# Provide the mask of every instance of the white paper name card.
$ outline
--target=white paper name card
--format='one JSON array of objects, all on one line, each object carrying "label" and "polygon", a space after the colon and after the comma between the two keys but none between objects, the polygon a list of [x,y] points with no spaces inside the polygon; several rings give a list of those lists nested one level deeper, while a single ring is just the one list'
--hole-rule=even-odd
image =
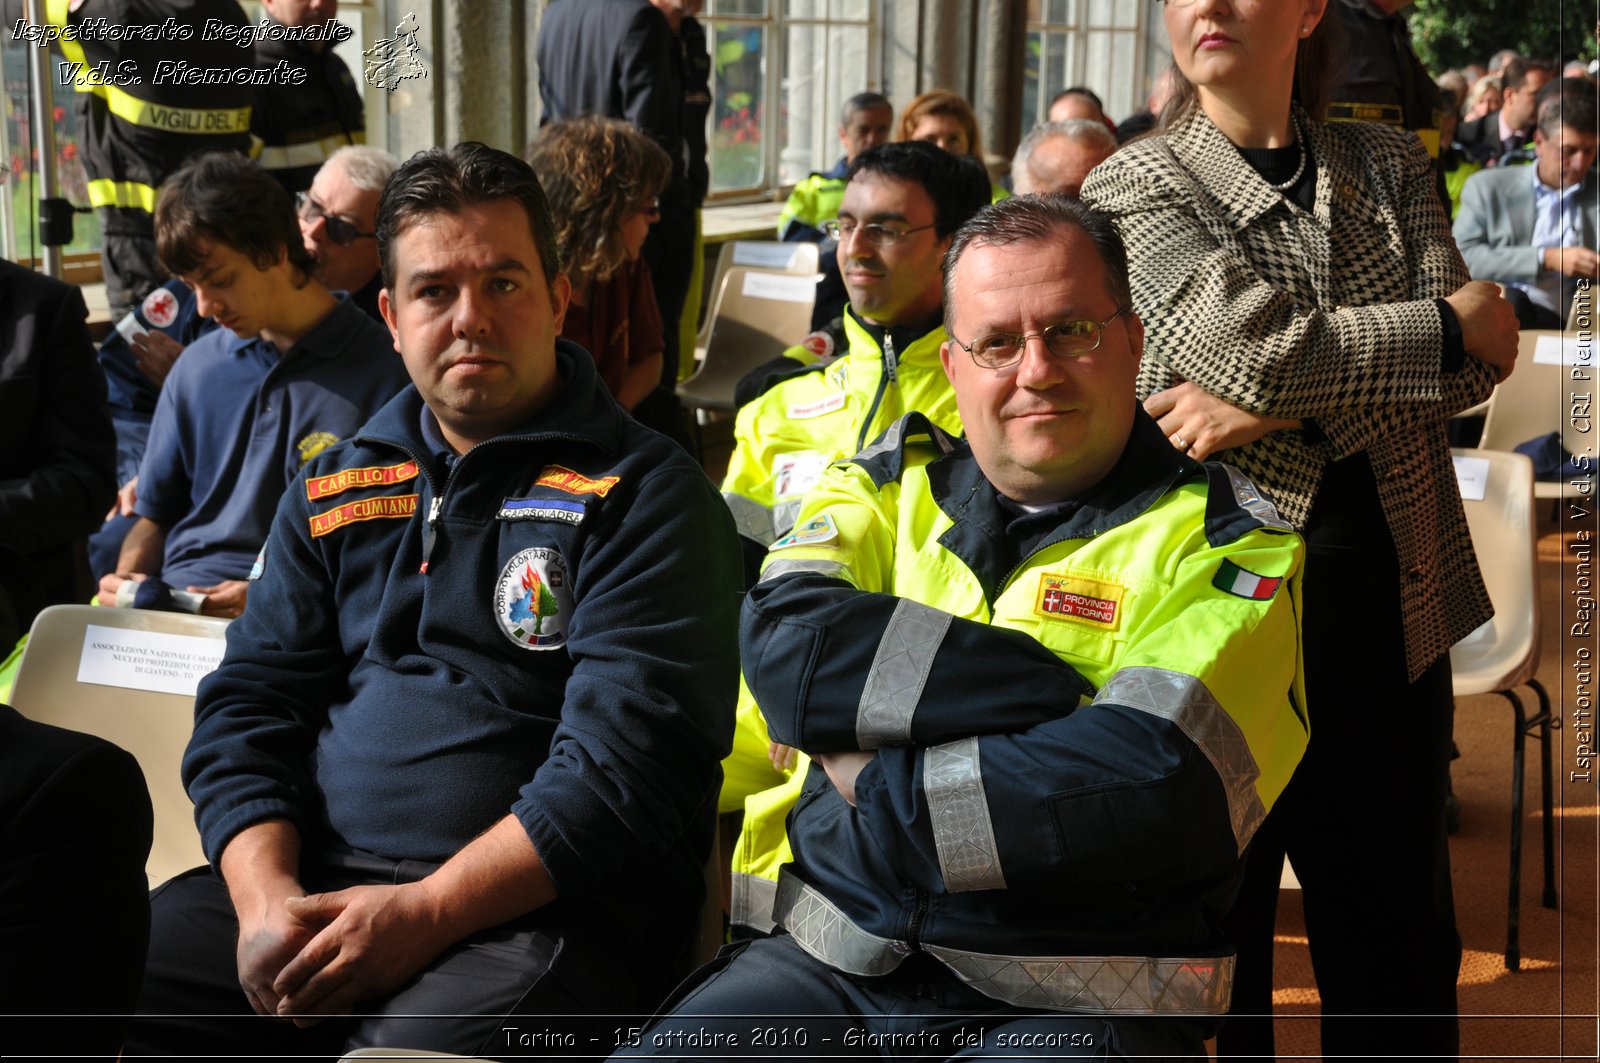
[{"label": "white paper name card", "polygon": [[811,275],[793,275],[758,273],[746,273],[742,291],[745,296],[786,302],[811,303],[815,297],[816,277]]},{"label": "white paper name card", "polygon": [[1462,500],[1479,501],[1485,499],[1490,465],[1489,459],[1473,457],[1453,456],[1453,462]]},{"label": "white paper name card", "polygon": [[89,625],[86,630],[77,679],[81,683],[193,696],[201,679],[215,668],[223,656],[225,643],[222,639]]},{"label": "white paper name card", "polygon": [[1559,335],[1545,335],[1537,339],[1533,356],[1534,363],[1539,364],[1568,366],[1583,365],[1593,366],[1596,361],[1596,355],[1592,343],[1580,345],[1579,339],[1573,338],[1569,339]]},{"label": "white paper name card", "polygon": [[739,241],[735,244],[732,261],[733,265],[785,270],[793,268],[800,250],[799,245],[792,243],[771,243],[747,241]]}]

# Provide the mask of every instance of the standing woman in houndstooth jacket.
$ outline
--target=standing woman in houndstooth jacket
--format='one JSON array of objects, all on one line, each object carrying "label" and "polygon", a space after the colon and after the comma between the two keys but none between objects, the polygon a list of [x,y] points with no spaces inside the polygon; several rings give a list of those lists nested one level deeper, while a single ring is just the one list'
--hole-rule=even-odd
[{"label": "standing woman in houndstooth jacket", "polygon": [[[1453,709],[1448,649],[1490,616],[1452,471],[1443,422],[1482,398],[1514,367],[1517,321],[1493,285],[1469,281],[1435,190],[1430,161],[1415,134],[1375,125],[1319,122],[1337,19],[1323,17],[1328,0],[1165,0],[1165,16],[1180,83],[1157,136],[1128,145],[1091,173],[1082,198],[1116,217],[1128,248],[1135,307],[1148,329],[1139,391],[1175,447],[1201,459],[1219,455],[1267,490],[1308,541],[1303,648],[1312,739],[1306,759],[1253,843],[1231,925],[1239,951],[1233,1013],[1219,1040],[1219,1054],[1272,1057],[1271,956],[1280,865],[1287,850],[1302,884],[1311,951],[1322,999],[1324,1053],[1452,1057],[1458,1052],[1455,982],[1459,961],[1443,814]],[[1336,1016],[1389,1015],[1383,1022]]]}]

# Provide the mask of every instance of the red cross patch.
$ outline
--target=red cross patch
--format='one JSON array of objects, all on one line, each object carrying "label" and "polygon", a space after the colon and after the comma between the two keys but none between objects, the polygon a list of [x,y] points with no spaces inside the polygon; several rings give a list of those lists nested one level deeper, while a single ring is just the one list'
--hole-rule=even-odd
[{"label": "red cross patch", "polygon": [[165,328],[173,324],[177,317],[178,301],[169,290],[163,287],[152,291],[143,302],[141,310],[147,321],[156,328]]}]

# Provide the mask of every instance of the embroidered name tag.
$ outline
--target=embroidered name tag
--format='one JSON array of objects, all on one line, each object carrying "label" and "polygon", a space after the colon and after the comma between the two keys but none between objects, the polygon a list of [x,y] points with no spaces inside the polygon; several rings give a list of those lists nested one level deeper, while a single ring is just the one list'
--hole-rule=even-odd
[{"label": "embroidered name tag", "polygon": [[1062,574],[1045,573],[1041,577],[1035,608],[1036,614],[1052,619],[1077,622],[1113,631],[1120,626],[1120,607],[1126,590],[1121,585]]},{"label": "embroidered name tag", "polygon": [[789,534],[779,539],[769,547],[769,551],[776,551],[793,547],[819,544],[831,541],[838,537],[838,531],[830,515],[825,514],[802,526],[796,528]]},{"label": "embroidered name tag", "polygon": [[828,457],[820,452],[810,451],[799,451],[780,456],[773,464],[773,478],[775,498],[784,499],[802,495],[814,487],[829,464]]},{"label": "embroidered name tag", "polygon": [[349,469],[324,476],[308,478],[305,483],[308,501],[316,501],[356,488],[397,484],[416,478],[419,472],[417,464],[413,460],[395,465],[382,467],[365,467]]},{"label": "embroidered name tag", "polygon": [[559,465],[547,465],[536,481],[536,486],[545,486],[571,494],[591,494],[605,497],[611,489],[621,481],[619,477],[609,476],[598,479],[590,478]]},{"label": "embroidered name tag", "polygon": [[577,500],[527,498],[527,499],[505,499],[497,515],[503,521],[537,520],[556,521],[577,525],[581,522],[586,512],[586,503]]},{"label": "embroidered name tag", "polygon": [[1282,582],[1282,577],[1265,577],[1246,570],[1229,560],[1223,560],[1213,580],[1213,586],[1217,589],[1232,595],[1252,600],[1265,601],[1273,598]]},{"label": "embroidered name tag", "polygon": [[355,500],[309,518],[310,532],[313,538],[322,537],[348,524],[378,519],[396,519],[409,517],[417,510],[418,494],[411,494]]},{"label": "embroidered name tag", "polygon": [[810,402],[788,407],[787,414],[788,418],[792,420],[812,419],[841,409],[846,404],[846,394],[840,393]]}]

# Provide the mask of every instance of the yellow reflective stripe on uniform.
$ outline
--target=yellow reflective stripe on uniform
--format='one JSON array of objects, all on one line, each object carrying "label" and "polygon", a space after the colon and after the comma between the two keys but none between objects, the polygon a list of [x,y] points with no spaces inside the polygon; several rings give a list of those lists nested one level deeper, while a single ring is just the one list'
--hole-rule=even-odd
[{"label": "yellow reflective stripe on uniform", "polygon": [[729,919],[732,924],[753,928],[764,933],[771,933],[776,927],[773,913],[777,895],[777,883],[772,880],[746,872],[733,872],[731,878],[731,895]]},{"label": "yellow reflective stripe on uniform", "polygon": [[858,583],[848,566],[836,561],[817,559],[773,559],[764,565],[758,583],[765,583],[775,579],[799,573],[811,573],[842,580],[858,587]]},{"label": "yellow reflective stripe on uniform", "polygon": [[94,179],[86,183],[90,204],[96,207],[108,206],[140,209],[153,214],[158,189],[147,184],[130,181],[116,181],[109,179]]},{"label": "yellow reflective stripe on uniform", "polygon": [[947,892],[960,892],[1006,888],[981,771],[978,738],[974,736],[926,748],[924,754],[923,781],[940,869]]},{"label": "yellow reflective stripe on uniform", "polygon": [[[1021,1007],[1061,1011],[1127,1015],[1220,1015],[1228,1010],[1234,970],[1233,956],[1192,958],[1064,956],[1018,956],[982,953],[923,943],[922,949],[953,971],[965,983],[989,997]],[[806,953],[839,970],[861,976],[879,976],[893,971],[913,950],[907,943],[880,937],[860,928],[826,897],[786,870],[779,879],[774,915]]]},{"label": "yellow reflective stripe on uniform", "polygon": [[907,598],[901,598],[884,630],[867,674],[857,709],[856,730],[860,750],[871,750],[885,744],[905,744],[910,740],[911,723],[939,647],[953,619],[953,615]]},{"label": "yellow reflective stripe on uniform", "polygon": [[223,109],[183,108],[137,98],[114,85],[101,85],[94,89],[105,99],[112,114],[136,126],[197,135],[231,135],[249,132],[251,107]]},{"label": "yellow reflective stripe on uniform", "polygon": [[776,539],[773,528],[773,515],[771,510],[747,497],[732,491],[723,491],[722,495],[732,514],[739,534],[764,546],[770,546]]},{"label": "yellow reflective stripe on uniform", "polygon": [[256,157],[262,167],[269,170],[321,165],[335,151],[350,144],[364,144],[364,133],[357,132],[349,135],[335,134],[313,141],[282,146],[262,146]]},{"label": "yellow reflective stripe on uniform", "polygon": [[1182,673],[1151,667],[1133,667],[1119,670],[1103,686],[1093,703],[1109,702],[1165,718],[1177,725],[1211,762],[1223,784],[1238,851],[1241,855],[1266,813],[1255,784],[1261,773],[1243,731],[1198,678]]},{"label": "yellow reflective stripe on uniform", "polygon": [[[45,9],[45,20],[47,24],[65,28],[69,27],[70,0],[46,0]],[[87,66],[87,57],[80,43],[75,36],[70,39],[63,35],[57,42],[65,59],[70,63],[78,63]],[[92,87],[79,85],[76,90],[81,92],[94,91]]]}]

